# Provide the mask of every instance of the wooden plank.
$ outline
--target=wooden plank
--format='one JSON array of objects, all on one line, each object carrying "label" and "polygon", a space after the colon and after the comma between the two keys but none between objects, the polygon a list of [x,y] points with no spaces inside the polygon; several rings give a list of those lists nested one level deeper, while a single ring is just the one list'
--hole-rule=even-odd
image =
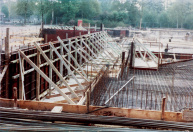
[{"label": "wooden plank", "polygon": [[[68,86],[72,87],[77,87],[79,85],[77,84],[73,84]],[[61,89],[68,88],[65,86],[60,86],[62,87],[58,87]],[[85,85],[85,86],[89,84],[89,82],[87,83],[81,83],[81,85]]]},{"label": "wooden plank", "polygon": [[1,74],[0,75],[0,84],[8,68],[8,65],[6,65],[3,70]]},{"label": "wooden plank", "polygon": [[[125,117],[130,118],[149,119],[156,120],[161,120],[161,111],[145,110],[134,109],[120,108],[110,107],[108,108],[102,109],[92,113],[92,114],[96,115],[111,116]],[[84,105],[74,105],[58,103],[53,103],[34,101],[30,101],[18,100],[17,103],[18,107],[24,109],[35,110],[50,111],[56,106],[63,106],[63,112],[76,113],[87,113],[87,107]],[[167,112],[166,110],[165,115],[165,119],[163,120],[168,121],[185,122],[184,118],[183,120],[182,117],[182,112]],[[0,98],[0,106],[8,106],[12,107],[14,101],[9,99],[4,99]],[[105,108],[102,106],[90,106],[89,109],[90,112],[94,110],[96,110],[100,108]]]},{"label": "wooden plank", "polygon": [[56,106],[50,111],[53,113],[61,113],[63,109],[63,107],[61,106]]},{"label": "wooden plank", "polygon": [[[56,94],[54,95],[47,96],[45,97],[49,99],[50,98],[62,96],[60,94]],[[78,90],[73,92],[77,93],[81,93],[86,91],[84,90]],[[72,94],[70,93],[72,92],[68,92],[64,94],[69,95]]]},{"label": "wooden plank", "polygon": [[[88,81],[90,80],[88,78],[86,78],[87,77],[83,70],[82,70],[82,67],[79,65],[79,63],[77,62],[77,59],[73,57],[73,55],[70,53],[70,50],[65,45],[62,40],[61,40],[60,37],[57,37],[57,38],[60,43],[65,49],[69,53],[69,55],[74,62],[77,68],[78,67],[81,70],[82,74],[79,73],[82,76]],[[69,40],[69,47],[71,47],[72,46],[71,40]],[[77,50],[76,50],[76,47],[74,47],[75,48],[75,54],[76,54]],[[70,62],[70,61],[67,61]],[[82,74],[84,74],[82,75]],[[84,75],[84,76],[83,76]]]},{"label": "wooden plank", "polygon": [[[68,103],[67,100],[63,100],[61,101],[57,101],[53,103]],[[76,101],[80,100],[80,98],[74,98],[70,100]]]},{"label": "wooden plank", "polygon": [[[57,56],[58,56],[62,63],[65,67],[70,73],[71,76],[72,74],[73,79],[74,79],[81,89],[85,89],[84,88],[80,83],[79,81],[71,70],[69,66],[68,66],[64,60],[65,58],[61,56],[52,43],[51,42],[49,43],[51,47],[55,52]],[[60,80],[63,81],[63,80],[64,79]],[[67,60],[66,59],[66,61],[67,61]],[[62,76],[62,78],[63,78],[63,77]]]},{"label": "wooden plank", "polygon": [[19,51],[21,56],[33,67],[36,71],[40,73],[41,76],[55,88],[70,104],[75,104],[67,95],[62,92],[58,86],[54,83],[53,82],[50,78],[46,77],[48,76],[44,74],[31,60],[25,56],[25,55],[20,49]]},{"label": "wooden plank", "polygon": [[32,40],[43,41],[45,39],[43,38],[38,38],[30,37],[26,37],[22,36],[24,37],[18,36],[16,36],[10,35],[10,39],[17,39],[28,40]]},{"label": "wooden plank", "polygon": [[73,96],[78,97],[76,93],[74,93],[74,91],[70,88],[68,84],[60,73],[53,64],[47,56],[40,47],[37,43],[34,43],[34,44],[36,47],[40,52],[44,58],[48,63],[51,67],[54,72],[55,70],[55,72],[62,82],[66,85],[68,89],[73,95]]}]

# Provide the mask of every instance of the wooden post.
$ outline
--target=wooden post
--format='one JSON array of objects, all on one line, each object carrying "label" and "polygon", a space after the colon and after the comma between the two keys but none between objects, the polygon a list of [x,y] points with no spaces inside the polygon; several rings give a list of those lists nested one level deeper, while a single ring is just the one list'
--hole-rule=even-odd
[{"label": "wooden post", "polygon": [[[0,44],[0,64],[1,66],[2,57],[1,59],[2,50],[3,42],[4,40],[2,38],[2,44]],[[0,66],[0,72],[2,75],[2,70],[3,70]],[[0,92],[1,90],[1,80],[0,82]]]},{"label": "wooden post", "polygon": [[17,107],[17,88],[15,87],[13,88],[14,100],[14,107]]},{"label": "wooden post", "polygon": [[122,52],[122,65],[124,63],[125,57],[125,52]]},{"label": "wooden post", "polygon": [[165,96],[162,100],[162,111],[160,112],[162,112],[161,116],[161,120],[164,120],[165,107],[165,104],[166,98]]},{"label": "wooden post", "polygon": [[131,52],[130,63],[130,67],[133,68],[133,63],[134,59],[133,61],[134,51],[133,53],[134,49],[134,42],[131,42]]},{"label": "wooden post", "polygon": [[95,31],[97,31],[97,24],[95,24]]},{"label": "wooden post", "polygon": [[19,99],[21,99],[21,100],[25,98],[23,98],[24,94],[24,91],[23,86],[24,88],[23,83],[24,83],[23,80],[24,82],[23,78],[24,80],[23,76],[24,76],[22,69],[23,71],[24,61],[23,59],[20,55],[21,60],[20,64],[21,62],[20,66],[20,70],[19,83]]},{"label": "wooden post", "polygon": [[89,113],[89,109],[90,101],[90,91],[91,90],[87,91],[87,99],[86,102],[87,100],[86,104],[87,108],[87,113]]},{"label": "wooden post", "polygon": [[88,30],[88,34],[90,34],[90,22],[89,24],[88,27],[89,25]]},{"label": "wooden post", "polygon": [[[9,51],[9,41],[10,37],[9,32],[9,28],[7,28],[6,31],[5,48],[5,55],[6,65],[9,65],[9,58],[10,60]],[[9,66],[6,73],[6,86],[5,84],[6,90],[6,98],[9,98]]]},{"label": "wooden post", "polygon": [[48,41],[47,36],[49,35],[45,34],[45,43],[49,42]]},{"label": "wooden post", "polygon": [[20,54],[26,61],[27,62],[42,76],[48,83],[49,81],[49,85],[50,84],[57,90],[59,94],[63,96],[70,104],[75,104],[75,102],[70,99],[66,94],[62,92],[60,88],[49,78],[48,78],[46,74],[39,69],[31,60],[27,57],[26,56],[21,50],[17,50],[21,53]]},{"label": "wooden post", "polygon": [[[50,48],[50,56],[49,57],[52,62],[53,60],[53,51],[51,47]],[[52,81],[52,69],[50,65],[49,68],[49,77]],[[50,83],[49,85],[49,90],[48,93],[50,97],[51,95],[51,89],[52,85]]]},{"label": "wooden post", "polygon": [[[63,65],[61,60],[60,63],[60,73],[63,77]],[[60,53],[62,57],[64,55],[63,48],[62,44],[60,44]]]},{"label": "wooden post", "polygon": [[124,71],[124,69],[125,65],[124,67],[125,61],[125,52],[122,52],[122,60],[121,73],[121,79],[122,79]]},{"label": "wooden post", "polygon": [[[82,38],[81,36],[80,45],[82,47],[83,47]],[[80,65],[82,65],[82,55],[80,58]],[[83,53],[81,49],[80,51],[82,53]]]},{"label": "wooden post", "polygon": [[[74,48],[75,52],[75,60],[77,61],[77,65],[75,62],[75,66],[77,69],[79,61],[78,60],[78,56],[77,49],[78,51],[77,44],[75,44],[75,50]],[[78,39],[74,40],[77,41],[77,40]],[[73,45],[73,44],[72,43],[72,45]]]},{"label": "wooden post", "polygon": [[[68,49],[70,54],[71,50],[71,43],[70,45],[71,41],[70,39],[68,43],[69,43],[68,47],[69,45]],[[69,54],[68,55],[68,62],[72,63],[71,62],[71,58]],[[70,74],[69,70],[68,72],[68,76]],[[69,66],[70,68],[70,63]]]},{"label": "wooden post", "polygon": [[74,36],[73,37],[77,36],[76,35],[76,27],[74,25]]},{"label": "wooden post", "polygon": [[103,31],[103,24],[101,22],[101,29],[99,30]]},{"label": "wooden post", "polygon": [[[40,75],[37,71],[36,73],[36,100],[39,101],[40,100],[39,96],[40,92]],[[37,50],[37,67],[40,68],[40,52],[41,51]]]},{"label": "wooden post", "polygon": [[[43,29],[44,25],[42,20],[41,25],[41,30],[43,33]],[[42,19],[43,21],[43,16]]]}]

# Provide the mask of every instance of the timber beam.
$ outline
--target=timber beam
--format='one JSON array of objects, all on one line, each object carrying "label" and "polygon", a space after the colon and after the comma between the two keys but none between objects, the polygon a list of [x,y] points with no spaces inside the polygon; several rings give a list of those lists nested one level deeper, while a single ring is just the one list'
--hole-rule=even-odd
[{"label": "timber beam", "polygon": [[[137,109],[117,108],[113,107],[95,106],[90,106],[89,109],[90,112],[95,115],[110,116],[124,117],[131,118],[146,119],[157,120],[161,120],[163,119],[162,115],[162,111],[144,110]],[[23,109],[33,110],[50,111],[56,106],[61,106],[66,109],[61,110],[63,111],[62,112],[74,113],[83,114],[87,113],[87,106],[85,105],[74,105],[59,103],[52,103],[35,101],[19,100],[17,102],[17,107]],[[164,116],[164,121],[171,121],[180,122],[184,122],[182,112],[169,112],[165,111]],[[3,107],[13,107],[14,103],[14,100],[12,99],[6,99],[0,98],[0,106]]]}]

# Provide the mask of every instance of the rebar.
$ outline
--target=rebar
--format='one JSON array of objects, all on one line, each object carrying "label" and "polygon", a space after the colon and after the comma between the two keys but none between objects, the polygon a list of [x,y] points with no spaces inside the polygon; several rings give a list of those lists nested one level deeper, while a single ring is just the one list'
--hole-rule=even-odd
[{"label": "rebar", "polygon": [[[101,79],[99,84],[94,90],[92,95],[99,98],[94,103],[91,99],[92,105],[97,105],[102,106],[106,101],[109,106],[116,107],[137,108],[152,110],[161,110],[161,102],[163,97],[166,97],[166,111],[173,111],[178,112],[185,108],[191,108],[192,106],[193,86],[192,81],[193,83],[193,60],[190,61],[182,62],[160,66],[158,71],[149,70],[145,70],[129,69],[129,74],[127,74],[126,67],[123,73],[122,79],[120,78],[116,78],[117,75],[109,72],[105,74],[105,76]],[[115,92],[119,90],[119,88],[125,84],[132,76],[136,76],[135,81],[126,85],[124,89],[115,96],[114,96],[112,100],[109,100],[111,96],[115,94]],[[120,66],[114,65],[115,68],[120,68]]]}]

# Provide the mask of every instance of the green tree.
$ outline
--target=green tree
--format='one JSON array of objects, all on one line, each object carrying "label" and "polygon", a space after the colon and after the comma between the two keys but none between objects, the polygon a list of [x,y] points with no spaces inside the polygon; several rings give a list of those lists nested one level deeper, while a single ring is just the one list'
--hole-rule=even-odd
[{"label": "green tree", "polygon": [[5,5],[4,4],[1,8],[1,12],[5,14],[5,17],[9,17],[9,11],[7,6]]},{"label": "green tree", "polygon": [[140,16],[139,7],[137,7],[138,3],[136,0],[130,0],[132,1],[129,0],[127,1],[126,1],[125,5],[127,8],[128,18],[127,19],[127,23],[135,27],[136,26],[138,25],[135,25],[139,22]]},{"label": "green tree", "polygon": [[47,14],[49,11],[50,9],[51,11],[49,4],[50,6],[50,2],[47,0],[38,0],[34,1],[35,3],[34,10],[34,14],[35,14],[40,18],[42,19],[42,23],[44,23],[44,19]]},{"label": "green tree", "polygon": [[79,12],[78,16],[81,16],[81,18],[92,19],[96,18],[95,19],[99,16],[101,10],[100,7],[100,3],[96,0],[84,0],[80,3]]},{"label": "green tree", "polygon": [[147,27],[145,26],[150,27],[154,27],[156,25],[157,21],[157,14],[154,12],[145,10],[144,13],[143,18],[143,22],[145,25],[143,26]]},{"label": "green tree", "polygon": [[192,9],[191,6],[193,2],[185,0],[184,1],[176,0],[176,1],[168,10],[169,17],[171,22],[176,24],[176,28],[180,28],[179,27],[183,28],[183,25],[185,21],[184,21],[188,15],[192,13]]},{"label": "green tree", "polygon": [[169,27],[170,23],[170,20],[168,15],[166,11],[165,11],[161,12],[161,13],[158,18],[159,24],[160,22],[161,27]]},{"label": "green tree", "polygon": [[33,9],[35,4],[34,5],[34,1],[26,0],[18,0],[17,3],[17,14],[23,17],[24,17],[24,24],[26,24],[26,19],[30,17],[33,13]]}]

